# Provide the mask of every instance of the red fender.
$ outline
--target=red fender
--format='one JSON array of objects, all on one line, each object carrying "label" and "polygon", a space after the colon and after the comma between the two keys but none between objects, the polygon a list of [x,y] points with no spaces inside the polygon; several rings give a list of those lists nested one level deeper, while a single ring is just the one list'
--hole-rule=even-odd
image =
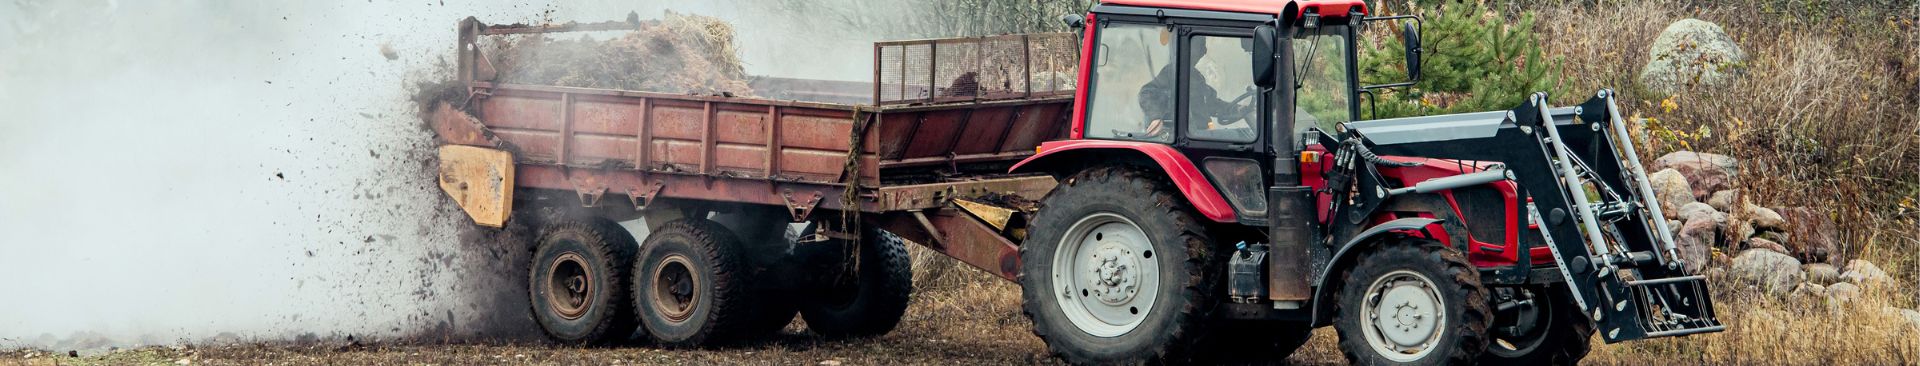
[{"label": "red fender", "polygon": [[1211,183],[1188,158],[1170,146],[1156,143],[1100,140],[1066,140],[1043,142],[1038,153],[1014,165],[1009,171],[1013,173],[1036,171],[1039,167],[1065,161],[1068,155],[1084,155],[1070,152],[1102,154],[1101,150],[1110,150],[1104,153],[1123,154],[1137,152],[1154,161],[1176,186],[1194,208],[1203,216],[1213,221],[1225,223],[1236,223],[1236,215],[1233,208]]}]

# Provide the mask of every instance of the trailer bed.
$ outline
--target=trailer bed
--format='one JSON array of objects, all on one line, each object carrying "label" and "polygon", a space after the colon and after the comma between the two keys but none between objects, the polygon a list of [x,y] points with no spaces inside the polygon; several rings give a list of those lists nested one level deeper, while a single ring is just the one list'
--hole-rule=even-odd
[{"label": "trailer bed", "polygon": [[[497,83],[486,54],[474,42],[486,35],[619,30],[621,22],[553,27],[485,25],[471,19],[462,22],[458,72],[469,97],[464,104],[442,103],[429,119],[444,144],[483,147],[511,152],[515,188],[573,192],[585,206],[607,205],[611,198],[639,209],[660,198],[787,206],[799,220],[814,209],[889,212],[942,207],[945,198],[967,193],[1006,192],[1035,194],[1052,188],[1052,178],[1008,176],[1005,166],[1032,154],[1040,142],[1065,137],[1074,89],[1062,75],[1073,75],[1077,50],[1070,34],[1023,35],[878,43],[873,50],[877,67],[872,84],[796,79],[769,79],[755,82],[770,95],[830,102]],[[849,103],[856,87],[872,92],[868,103]]]}]

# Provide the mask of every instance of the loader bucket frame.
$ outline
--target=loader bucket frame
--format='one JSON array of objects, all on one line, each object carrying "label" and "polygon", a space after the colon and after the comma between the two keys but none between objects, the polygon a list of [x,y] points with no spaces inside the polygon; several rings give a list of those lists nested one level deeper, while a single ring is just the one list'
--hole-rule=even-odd
[{"label": "loader bucket frame", "polygon": [[1537,222],[1541,242],[1528,245],[1547,245],[1578,306],[1593,321],[1606,343],[1720,331],[1725,329],[1715,317],[1703,276],[1685,274],[1673,240],[1610,89],[1575,107],[1551,108],[1544,93],[1532,95],[1526,103],[1510,111],[1476,114],[1476,118],[1404,118],[1349,123],[1349,137],[1360,136],[1371,151],[1383,155],[1500,162],[1505,165],[1506,179],[1514,181],[1519,195],[1530,200],[1511,227],[1526,228]]}]

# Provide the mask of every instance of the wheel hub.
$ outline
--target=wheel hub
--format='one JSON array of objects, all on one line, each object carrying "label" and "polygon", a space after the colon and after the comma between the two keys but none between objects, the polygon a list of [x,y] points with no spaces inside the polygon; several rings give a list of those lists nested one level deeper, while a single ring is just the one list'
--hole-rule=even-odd
[{"label": "wheel hub", "polygon": [[548,303],[561,318],[568,319],[578,319],[589,310],[588,302],[594,295],[595,288],[589,280],[593,274],[590,266],[586,265],[584,257],[578,253],[568,252],[560,255],[551,262],[548,269],[549,280],[546,294]]},{"label": "wheel hub", "polygon": [[692,265],[687,257],[676,254],[665,257],[652,273],[654,290],[650,292],[649,300],[669,322],[677,323],[686,321],[692,316],[699,302],[699,297],[696,290],[699,285],[699,279],[691,270]]},{"label": "wheel hub", "polygon": [[1138,261],[1133,255],[1133,251],[1125,248],[1122,244],[1112,243],[1103,243],[1091,256],[1090,261],[1094,275],[1087,287],[1095,298],[1107,305],[1123,305],[1136,294],[1139,274],[1134,268],[1138,268]]},{"label": "wheel hub", "polygon": [[1446,326],[1444,304],[1431,281],[1416,272],[1400,270],[1382,277],[1369,287],[1368,302],[1361,308],[1364,317],[1370,324],[1364,329],[1367,340],[1380,354],[1396,361],[1407,361],[1416,360],[1428,354],[1440,340]]}]

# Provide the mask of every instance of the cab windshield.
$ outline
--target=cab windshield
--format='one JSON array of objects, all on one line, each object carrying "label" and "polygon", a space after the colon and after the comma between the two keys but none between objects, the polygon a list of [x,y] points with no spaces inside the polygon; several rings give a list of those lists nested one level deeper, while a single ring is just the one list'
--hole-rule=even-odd
[{"label": "cab windshield", "polygon": [[1296,95],[1296,121],[1294,128],[1296,135],[1314,127],[1327,132],[1336,131],[1335,126],[1341,123],[1352,121],[1352,85],[1347,59],[1350,44],[1346,26],[1327,26],[1300,32],[1293,38],[1295,74],[1299,83]]}]

